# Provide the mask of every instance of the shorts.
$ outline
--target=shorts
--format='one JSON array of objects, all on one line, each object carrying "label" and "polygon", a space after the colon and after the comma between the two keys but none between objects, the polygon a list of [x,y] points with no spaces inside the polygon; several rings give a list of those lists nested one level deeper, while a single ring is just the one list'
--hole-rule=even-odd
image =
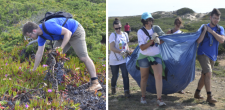
[{"label": "shorts", "polygon": [[[85,39],[85,31],[81,24],[79,24],[75,32],[74,32],[66,46],[64,47],[63,52],[64,53],[66,53],[69,49],[72,45],[72,47],[74,50],[76,54],[80,59],[80,57],[84,57],[88,56],[87,49],[87,47]],[[53,48],[60,47],[62,43],[63,40],[57,40],[54,44]]]},{"label": "shorts", "polygon": [[214,66],[215,62],[216,61],[211,60],[208,56],[204,55],[198,55],[197,57],[200,64],[202,68],[202,74],[205,74],[211,72],[212,74],[212,70]]},{"label": "shorts", "polygon": [[151,66],[152,65],[157,64],[161,64],[162,66],[162,62],[161,58],[157,57],[152,57],[156,60],[153,62],[150,61],[150,63],[147,58],[142,59],[138,60],[137,59],[139,66],[139,67],[143,68],[147,68]]}]

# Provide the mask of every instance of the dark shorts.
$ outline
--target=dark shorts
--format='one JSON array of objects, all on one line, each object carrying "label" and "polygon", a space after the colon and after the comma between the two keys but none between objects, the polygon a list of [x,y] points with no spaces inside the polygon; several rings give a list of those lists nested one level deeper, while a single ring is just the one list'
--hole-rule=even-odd
[{"label": "dark shorts", "polygon": [[142,59],[138,60],[139,67],[143,68],[147,68],[151,66],[152,65],[157,64],[161,64],[162,66],[162,60],[158,57],[153,57],[155,60],[155,62],[150,62],[152,61],[149,62],[147,58]]}]

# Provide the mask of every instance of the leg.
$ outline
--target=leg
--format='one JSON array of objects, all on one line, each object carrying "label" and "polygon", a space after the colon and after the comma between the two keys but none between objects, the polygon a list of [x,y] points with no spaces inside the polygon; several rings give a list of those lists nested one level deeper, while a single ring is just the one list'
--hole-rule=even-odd
[{"label": "leg", "polygon": [[205,84],[205,75],[203,74],[201,74],[201,78],[199,80],[197,89],[200,90],[202,89]]},{"label": "leg", "polygon": [[126,63],[124,63],[120,65],[120,68],[122,72],[123,81],[124,87],[124,91],[129,91],[129,81],[128,72],[126,68]]},{"label": "leg", "polygon": [[141,89],[142,97],[145,97],[146,90],[148,77],[149,77],[149,68],[144,68],[140,67],[141,77],[141,81],[140,86],[141,84]]},{"label": "leg", "polygon": [[142,98],[141,99],[141,103],[146,103],[145,99],[142,99],[144,97],[145,97],[146,88],[147,86],[147,82],[149,75],[149,71],[150,63],[147,58],[145,58],[143,59],[137,60],[140,67],[141,79],[140,84],[141,88]]},{"label": "leg", "polygon": [[81,57],[80,60],[84,62],[85,66],[86,66],[89,73],[91,77],[91,78],[96,77],[97,77],[96,74],[96,70],[93,62],[90,58],[89,56],[85,57]]},{"label": "leg", "polygon": [[209,72],[205,74],[205,80],[204,78],[205,88],[208,93],[209,92],[211,91],[211,78],[212,74],[213,73]]},{"label": "leg", "polygon": [[86,66],[89,73],[91,77],[91,78],[96,77],[96,72],[95,67],[93,62],[88,55],[87,51],[87,47],[85,39],[85,32],[82,26],[80,24],[77,29],[73,35],[72,36],[69,42],[69,43],[73,48],[76,54],[79,58],[80,60],[84,62],[85,66]]},{"label": "leg", "polygon": [[197,57],[200,64],[202,68],[202,73],[198,83],[198,85],[194,95],[194,98],[200,99],[204,99],[203,98],[200,94],[200,92],[202,88],[205,84],[205,73],[211,70],[208,69],[210,68],[208,64],[209,64],[209,58],[207,56],[203,55],[198,55]]},{"label": "leg", "polygon": [[206,101],[210,103],[215,103],[218,101],[212,97],[211,92],[211,84],[212,70],[214,66],[215,62],[210,59],[210,65],[211,63],[210,68],[211,66],[210,71],[211,72],[206,73],[205,78],[205,86],[207,93],[207,100]]},{"label": "leg", "polygon": [[130,96],[129,83],[129,79],[128,72],[126,67],[126,63],[124,63],[120,65],[120,68],[122,72],[123,81],[124,87],[124,91],[125,97],[129,98]]},{"label": "leg", "polygon": [[111,86],[112,88],[116,88],[116,83],[119,76],[119,65],[110,65],[112,74],[111,82]]},{"label": "leg", "polygon": [[91,85],[88,89],[87,91],[93,91],[98,90],[102,88],[98,81],[98,79],[96,75],[96,70],[93,62],[88,55],[87,51],[87,47],[85,39],[85,32],[82,26],[79,24],[77,29],[70,39],[69,43],[73,48],[76,54],[79,58],[82,62],[83,61],[91,77]]},{"label": "leg", "polygon": [[156,64],[158,65],[153,65],[151,66],[153,70],[155,79],[156,89],[157,95],[157,99],[161,99],[162,91],[162,65],[160,64]]}]

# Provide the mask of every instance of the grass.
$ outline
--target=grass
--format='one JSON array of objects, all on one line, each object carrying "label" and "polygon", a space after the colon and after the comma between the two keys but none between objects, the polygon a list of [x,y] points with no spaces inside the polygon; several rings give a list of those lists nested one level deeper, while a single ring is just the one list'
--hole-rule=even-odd
[{"label": "grass", "polygon": [[[46,82],[48,81],[43,81],[44,78],[46,73],[45,71],[48,69],[48,66],[44,66],[46,62],[42,61],[36,71],[32,72],[31,69],[33,69],[34,63],[34,59],[28,58],[24,58],[23,60],[19,54],[21,52],[20,48],[21,50],[25,44],[21,44],[20,46],[16,47],[14,47],[13,52],[15,53],[8,53],[1,50],[0,55],[0,95],[1,99],[0,103],[0,107],[7,105],[7,99],[14,98],[18,95],[22,93],[25,93],[30,90],[36,88],[38,84],[42,83],[39,88],[43,88],[44,92],[46,92],[46,98],[40,97],[42,96],[33,97],[33,99],[29,101],[31,102],[26,104],[23,104],[19,102],[21,101],[17,101],[17,103],[15,107],[15,109],[23,109],[30,108],[28,109],[36,108],[37,106],[41,109],[52,109],[50,108],[61,109],[65,106],[70,106],[79,109],[79,103],[74,103],[71,99],[71,101],[62,100],[62,97],[59,97],[59,94],[56,94],[54,90],[50,87],[52,87],[51,83]],[[73,84],[74,86],[78,86],[84,83],[85,83],[89,82],[90,78],[90,76],[87,71],[87,68],[85,68],[84,63],[78,63],[80,62],[78,58],[77,57],[69,56],[70,60],[65,63],[64,66],[67,69],[71,69],[70,73],[72,74],[76,74],[76,75],[78,79],[72,81],[72,79],[71,75],[65,76],[66,77],[73,82],[69,82],[69,84]],[[94,64],[96,68],[97,75],[101,75],[105,76],[105,61],[101,62],[94,62]],[[64,83],[58,87],[58,91],[65,91],[66,87],[68,83]],[[103,80],[99,80],[105,84],[106,84],[106,80],[101,81]],[[50,96],[51,100],[52,99],[51,103],[48,102]],[[47,86],[43,86],[43,82],[47,84]],[[43,59],[45,58],[47,51],[44,55]],[[3,96],[7,96],[4,99],[6,100],[3,100]],[[5,108],[9,110],[9,106]],[[49,90],[53,90],[50,93]],[[30,107],[26,107],[27,104]],[[36,92],[31,92],[34,93]]]}]

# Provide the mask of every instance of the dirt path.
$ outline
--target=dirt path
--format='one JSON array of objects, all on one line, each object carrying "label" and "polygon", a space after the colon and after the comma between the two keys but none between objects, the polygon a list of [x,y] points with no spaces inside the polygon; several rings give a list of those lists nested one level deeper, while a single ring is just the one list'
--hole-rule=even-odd
[{"label": "dirt path", "polygon": [[[215,104],[209,104],[205,101],[207,97],[207,95],[204,86],[200,94],[204,96],[204,100],[199,100],[194,98],[194,93],[197,87],[197,85],[201,75],[200,73],[201,71],[196,69],[195,75],[195,79],[185,88],[185,94],[173,93],[175,94],[162,95],[162,97],[167,106],[162,108],[157,106],[156,101],[156,94],[146,93],[146,99],[148,104],[144,105],[140,103],[141,91],[135,80],[129,74],[130,84],[130,90],[132,97],[127,99],[122,95],[124,95],[123,90],[123,82],[121,72],[120,70],[120,75],[117,82],[117,91],[116,95],[111,95],[111,78],[112,76],[110,66],[108,69],[109,73],[108,74],[108,88],[109,97],[108,106],[109,110],[122,110],[120,109],[127,110],[138,110],[142,109],[151,110],[161,109],[170,110],[181,110],[185,109],[192,110],[225,110],[225,77],[220,77],[213,75],[212,78],[211,82],[212,88],[212,94],[214,97],[218,102]],[[223,59],[218,62],[220,62],[220,66],[223,67],[225,66],[225,60]]]}]

